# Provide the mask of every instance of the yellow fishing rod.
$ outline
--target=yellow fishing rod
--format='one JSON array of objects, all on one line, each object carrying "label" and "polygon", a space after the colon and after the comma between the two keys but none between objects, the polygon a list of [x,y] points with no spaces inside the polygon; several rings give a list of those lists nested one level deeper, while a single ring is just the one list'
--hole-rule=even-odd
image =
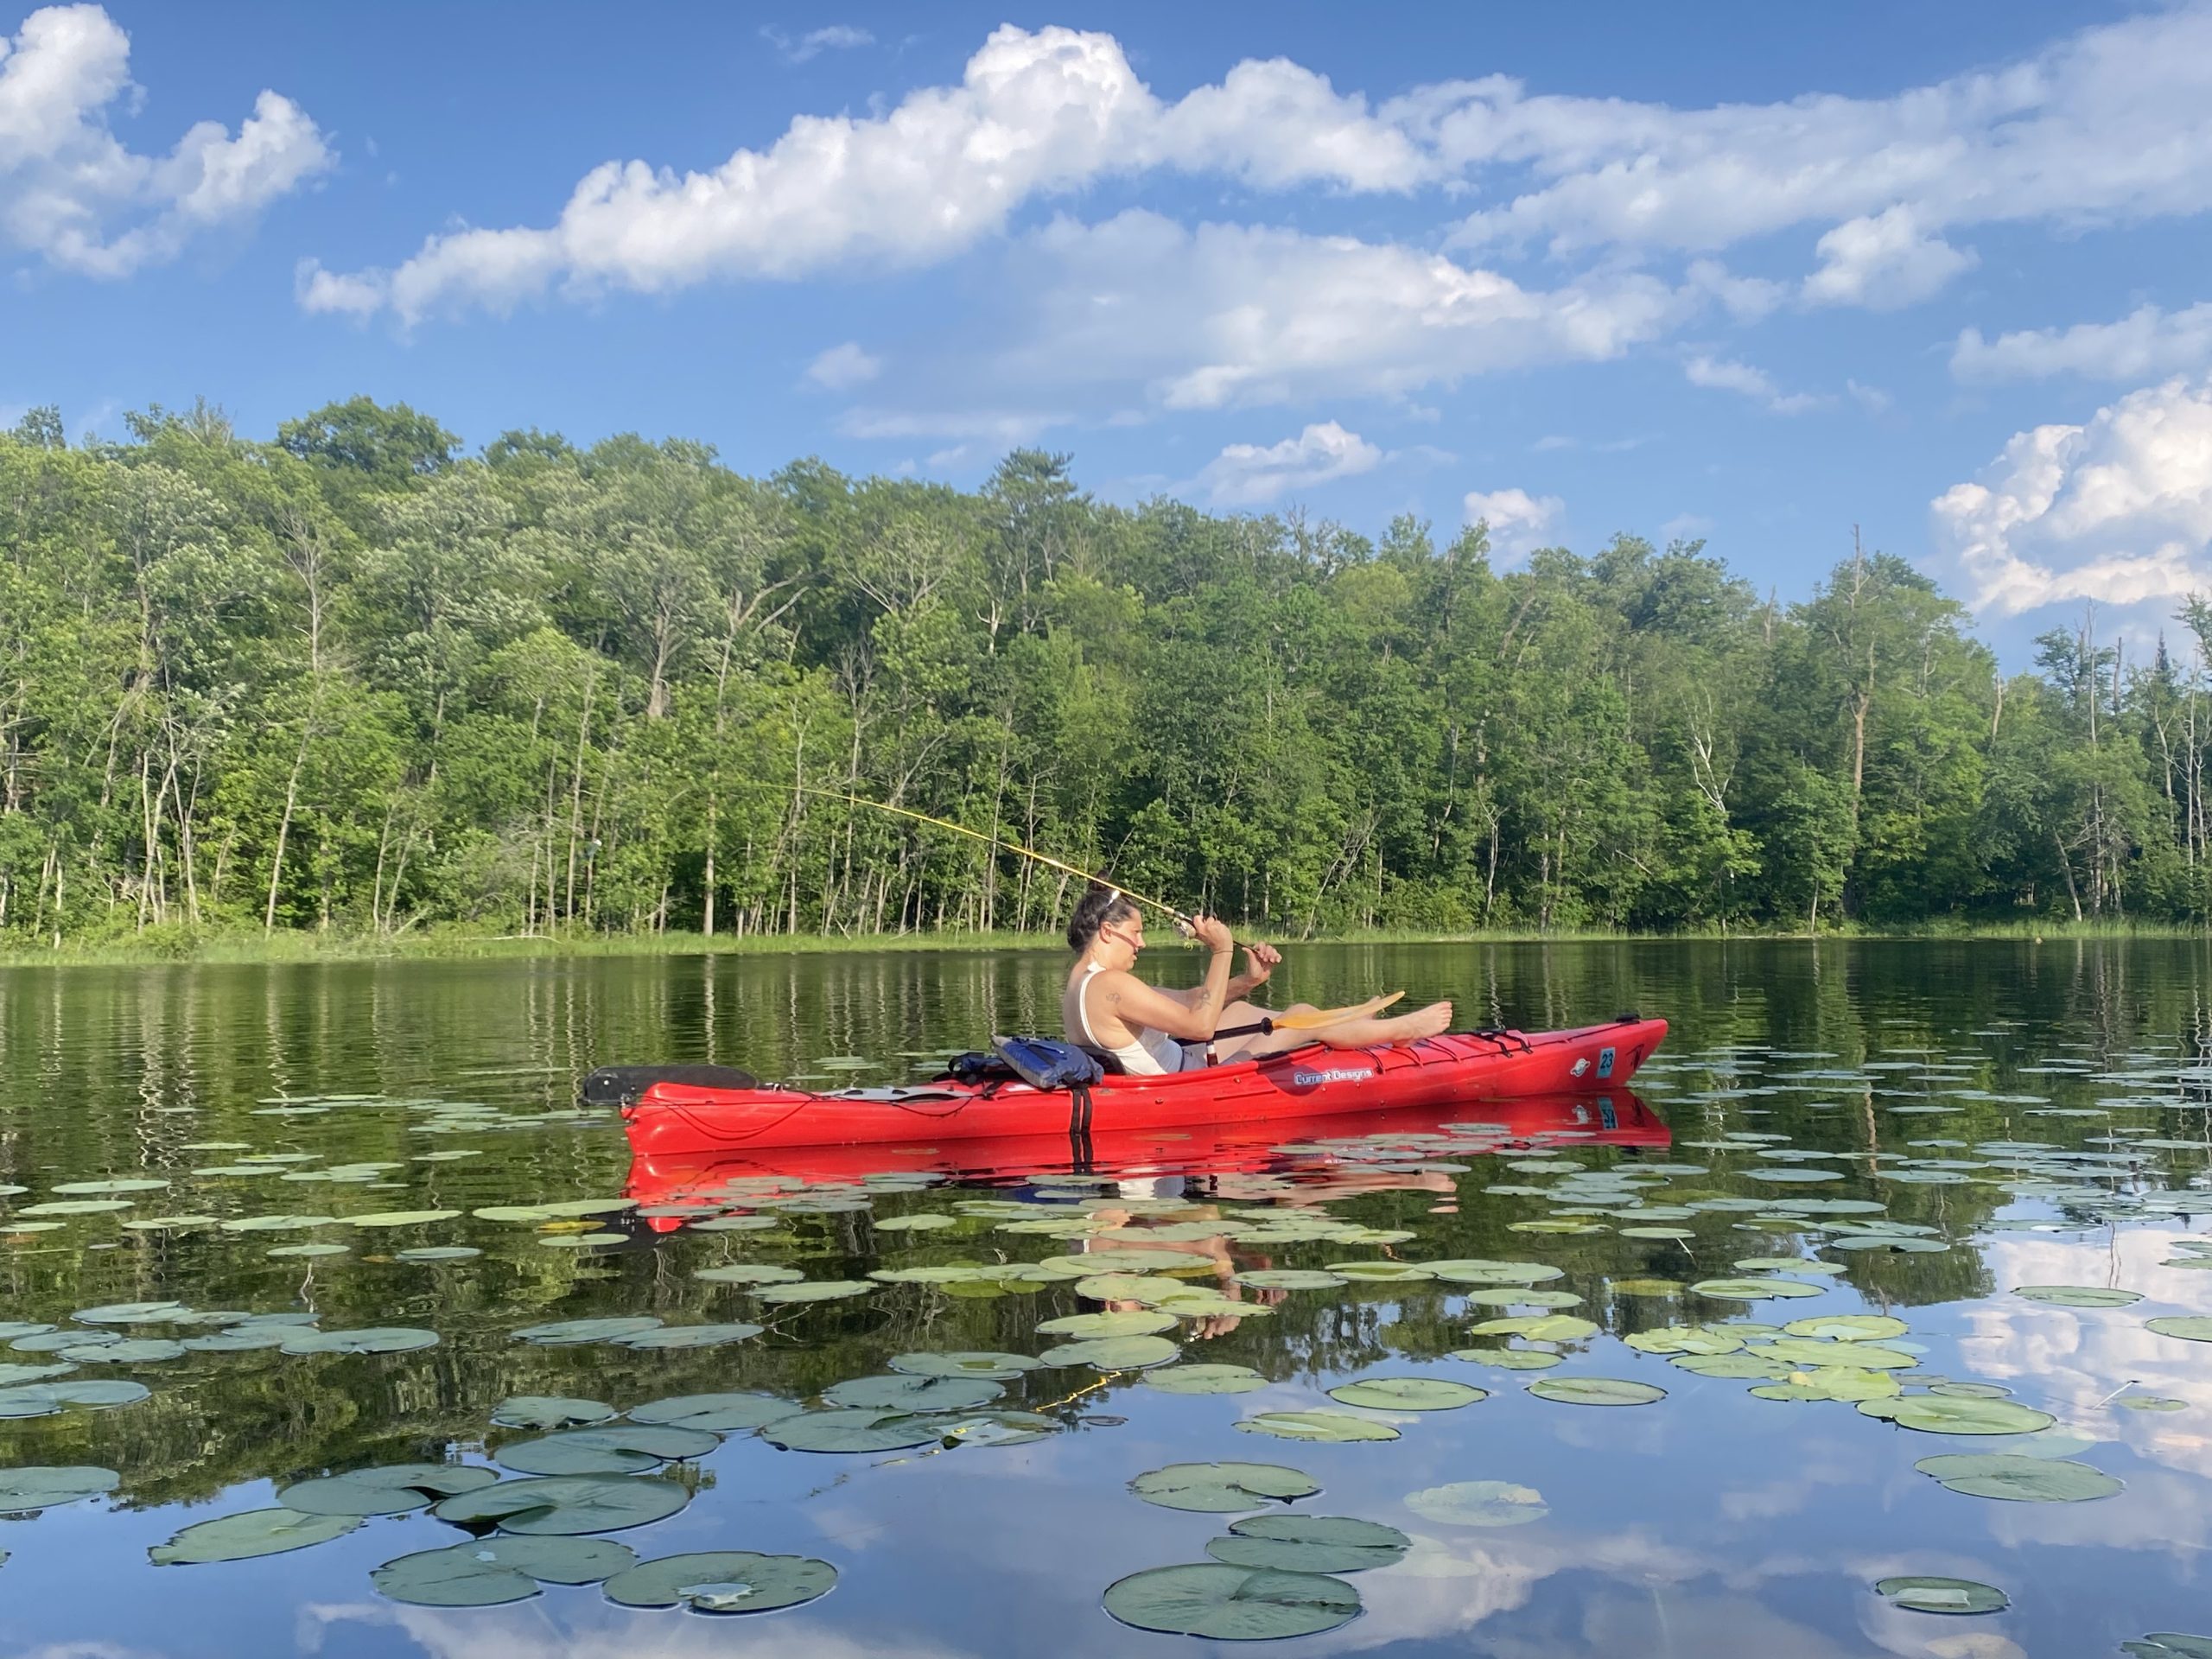
[{"label": "yellow fishing rod", "polygon": [[[1196,918],[1166,901],[1134,890],[1031,848],[919,810],[893,805],[843,791],[808,785],[772,784],[759,780],[738,780],[754,787],[823,798],[869,809],[940,829],[1032,860],[1084,880],[1110,887],[1129,899],[1166,913],[1185,940],[1193,937]],[[1402,991],[1375,997],[1363,1003],[1338,1008],[1270,1016],[1253,1025],[1233,1027],[1219,1034],[1243,1034],[1255,1031],[1320,1029],[1344,1020],[1370,1016],[1398,1001],[1405,994]]]}]

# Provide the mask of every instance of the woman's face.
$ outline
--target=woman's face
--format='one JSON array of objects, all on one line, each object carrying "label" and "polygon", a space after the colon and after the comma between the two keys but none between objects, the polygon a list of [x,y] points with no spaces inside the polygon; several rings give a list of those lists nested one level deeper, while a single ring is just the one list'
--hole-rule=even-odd
[{"label": "woman's face", "polygon": [[1101,927],[1102,933],[1128,946],[1134,957],[1144,948],[1145,943],[1142,916],[1132,909],[1115,917]]}]

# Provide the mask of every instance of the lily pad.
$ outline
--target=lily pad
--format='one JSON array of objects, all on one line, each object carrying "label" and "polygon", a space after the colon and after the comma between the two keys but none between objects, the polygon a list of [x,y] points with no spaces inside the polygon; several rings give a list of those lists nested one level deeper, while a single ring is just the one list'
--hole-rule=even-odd
[{"label": "lily pad", "polygon": [[1953,1615],[1974,1615],[1999,1611],[2010,1605],[2009,1597],[1999,1589],[1975,1581],[1944,1577],[1908,1576],[1887,1578],[1876,1583],[1874,1589],[1894,1605],[1912,1611]]},{"label": "lily pad", "polygon": [[453,1607],[501,1605],[537,1594],[540,1582],[575,1585],[600,1582],[635,1564],[636,1553],[620,1542],[595,1538],[550,1536],[545,1537],[492,1537],[400,1557],[376,1569],[371,1575],[373,1586],[391,1599],[418,1605]]},{"label": "lily pad", "polygon": [[1472,1347],[1451,1351],[1449,1356],[1453,1359],[1510,1370],[1535,1370],[1548,1369],[1561,1363],[1565,1356],[1546,1351],[1500,1348]]},{"label": "lily pad", "polygon": [[755,1287],[751,1294],[760,1301],[772,1304],[808,1303],[841,1300],[865,1294],[877,1287],[866,1281],[822,1281],[793,1282]]},{"label": "lily pad", "polygon": [[823,1391],[822,1399],[839,1408],[915,1412],[966,1410],[984,1406],[1001,1397],[1004,1391],[1001,1384],[988,1378],[930,1376],[895,1374],[855,1378],[835,1384]]},{"label": "lily pad", "polygon": [[948,1428],[945,1419],[896,1411],[849,1408],[801,1412],[775,1419],[761,1428],[761,1438],[785,1450],[826,1453],[857,1453],[896,1450],[925,1445],[944,1437]]},{"label": "lily pad", "polygon": [[70,1317],[79,1324],[95,1325],[174,1322],[178,1316],[190,1312],[182,1303],[174,1300],[162,1300],[103,1305],[78,1311]]},{"label": "lily pad", "polygon": [[839,1573],[833,1565],[815,1558],[741,1552],[706,1552],[674,1555],[643,1562],[606,1580],[603,1592],[610,1601],[631,1607],[686,1606],[695,1612],[715,1614],[754,1613],[800,1605],[820,1597],[835,1586]]},{"label": "lily pad", "polygon": [[1929,1395],[1914,1395],[1893,1398],[1863,1401],[1858,1408],[1861,1414],[1892,1421],[1905,1427],[1929,1433],[1973,1435],[1993,1435],[2030,1433],[2049,1427],[2056,1420],[2050,1414],[2010,1401]]},{"label": "lily pad", "polygon": [[1260,1433],[1288,1440],[1332,1443],[1388,1440],[1400,1439],[1400,1431],[1390,1426],[1344,1413],[1325,1410],[1265,1412],[1237,1421],[1234,1426],[1238,1432]]},{"label": "lily pad", "polygon": [[315,1515],[361,1517],[409,1513],[438,1500],[492,1484],[499,1478],[494,1471],[476,1466],[413,1464],[371,1468],[299,1482],[281,1490],[276,1496],[283,1507]]},{"label": "lily pad", "polygon": [[1625,1407],[1653,1402],[1666,1396],[1666,1390],[1654,1385],[1628,1380],[1599,1377],[1573,1376],[1541,1379],[1529,1385],[1529,1393],[1554,1402],[1592,1406]]},{"label": "lily pad", "polygon": [[1267,1640],[1309,1635],[1338,1628],[1362,1611],[1357,1592],[1351,1586],[1325,1574],[1251,1569],[1217,1562],[1154,1568],[1129,1575],[1108,1586],[1103,1599],[1107,1611],[1120,1622],[1135,1628],[1220,1640]]},{"label": "lily pad", "polygon": [[734,1263],[696,1270],[692,1277],[710,1282],[753,1286],[801,1282],[804,1275],[795,1269],[775,1265],[754,1263]]},{"label": "lily pad", "polygon": [[1425,1518],[1445,1524],[1476,1527],[1498,1527],[1524,1524],[1541,1519],[1548,1511],[1539,1492],[1527,1486],[1499,1481],[1465,1481],[1425,1489],[1406,1495],[1407,1507]]},{"label": "lily pad", "polygon": [[1410,1264],[1389,1262],[1341,1262],[1329,1263],[1327,1270],[1352,1283],[1399,1284],[1428,1281],[1436,1277],[1427,1268]]},{"label": "lily pad", "polygon": [[2121,1289],[2078,1286],[2037,1285],[2015,1287],[2014,1294],[2031,1300],[2072,1307],[2094,1308],[2126,1306],[2143,1300],[2142,1294]]},{"label": "lily pad", "polygon": [[1845,1341],[1881,1340],[1906,1335],[1910,1328],[1904,1321],[1887,1316],[1847,1314],[1815,1317],[1790,1321],[1782,1327],[1790,1336]]},{"label": "lily pad", "polygon": [[1411,1542],[1406,1535],[1393,1527],[1357,1518],[1296,1515],[1261,1515],[1232,1522],[1230,1535],[1209,1541],[1206,1553],[1216,1560],[1236,1567],[1287,1572],[1338,1573],[1389,1567],[1403,1558]]},{"label": "lily pad", "polygon": [[543,1431],[590,1425],[608,1421],[617,1414],[613,1406],[596,1401],[561,1396],[524,1395],[509,1397],[494,1408],[489,1420],[497,1426]]},{"label": "lily pad", "polygon": [[804,1408],[794,1402],[771,1395],[747,1392],[728,1392],[669,1397],[632,1407],[626,1414],[634,1422],[684,1427],[722,1434],[747,1431],[804,1411]]},{"label": "lily pad", "polygon": [[1048,1348],[1040,1357],[1047,1366],[1081,1366],[1103,1370],[1140,1370],[1175,1359],[1182,1352],[1179,1344],[1161,1336],[1144,1335],[1077,1341]]},{"label": "lily pad", "polygon": [[619,1340],[620,1345],[636,1350],[685,1350],[721,1346],[761,1334],[762,1325],[739,1321],[664,1326]]},{"label": "lily pad", "polygon": [[1056,1255],[1045,1258],[1039,1266],[1075,1278],[1111,1273],[1162,1274],[1211,1268],[1214,1264],[1213,1257],[1192,1253],[1137,1248],[1110,1247],[1076,1255]]},{"label": "lily pad", "polygon": [[664,1425],[618,1424],[609,1427],[568,1431],[506,1444],[494,1456],[507,1469],[527,1474],[553,1476],[588,1476],[640,1473],[664,1461],[696,1458],[719,1446],[720,1436],[701,1429]]},{"label": "lily pad", "polygon": [[674,1482],[618,1477],[553,1477],[507,1480],[441,1501],[431,1510],[438,1518],[465,1526],[498,1526],[503,1532],[534,1535],[571,1535],[619,1530],[658,1521],[679,1511],[690,1500],[688,1490]]},{"label": "lily pad", "polygon": [[1042,1362],[1033,1357],[1020,1354],[982,1351],[939,1352],[914,1352],[893,1356],[886,1363],[892,1370],[916,1376],[982,1378],[995,1381],[1009,1380],[1042,1367]]},{"label": "lily pad", "polygon": [[116,1471],[92,1465],[31,1465],[0,1471],[0,1515],[20,1515],[76,1502],[114,1491],[121,1480]]},{"label": "lily pad", "polygon": [[2113,1496],[2123,1490],[2123,1482],[2087,1464],[2067,1459],[1999,1453],[1995,1454],[1941,1454],[1920,1459],[1913,1466],[1948,1489],[1969,1496],[2021,1502],[2083,1502]]},{"label": "lily pad", "polygon": [[1039,1334],[1087,1338],[1106,1338],[1154,1335],[1176,1328],[1179,1321],[1174,1314],[1148,1310],[1128,1310],[1066,1315],[1045,1321],[1036,1327]]},{"label": "lily pad", "polygon": [[243,1512],[184,1527],[166,1543],[150,1548],[148,1553],[155,1565],[198,1564],[237,1560],[288,1552],[323,1543],[356,1530],[364,1523],[357,1516],[311,1514],[286,1506]]},{"label": "lily pad", "polygon": [[1322,1269],[1264,1268],[1238,1271],[1236,1275],[1238,1283],[1257,1288],[1291,1290],[1327,1289],[1338,1287],[1346,1282],[1342,1275]]},{"label": "lily pad", "polygon": [[1344,1404],[1382,1410],[1427,1411],[1450,1409],[1471,1404],[1488,1397],[1487,1390],[1444,1379],[1387,1376],[1365,1378],[1326,1390],[1330,1397]]},{"label": "lily pad", "polygon": [[327,1332],[302,1328],[287,1334],[280,1346],[284,1353],[293,1355],[323,1354],[373,1354],[410,1351],[435,1345],[440,1339],[436,1332],[414,1327],[372,1327],[346,1331]]},{"label": "lily pad", "polygon": [[1229,1461],[1173,1464],[1141,1474],[1129,1483],[1131,1491],[1149,1503],[1174,1510],[1211,1513],[1241,1513],[1262,1509],[1271,1503],[1287,1503],[1319,1492],[1321,1486],[1300,1471],[1277,1465]]},{"label": "lily pad", "polygon": [[180,1341],[158,1338],[139,1338],[87,1344],[73,1345],[55,1350],[58,1358],[78,1363],[115,1363],[121,1364],[162,1362],[181,1358],[188,1351]]},{"label": "lily pad", "polygon": [[413,1263],[432,1263],[474,1258],[484,1254],[479,1248],[464,1246],[427,1246],[405,1249],[394,1252],[394,1260]]},{"label": "lily pad", "polygon": [[2151,1319],[2145,1322],[2146,1328],[2158,1334],[2190,1341],[2212,1342],[2212,1317],[2188,1316],[2171,1316]]},{"label": "lily pad", "polygon": [[544,1346],[580,1345],[594,1343],[623,1341],[660,1328],[663,1321],[652,1316],[624,1316],[570,1319],[525,1327],[512,1333],[518,1339]]},{"label": "lily pad", "polygon": [[1624,1344],[1638,1351],[1658,1355],[1719,1356],[1736,1352],[1744,1346],[1744,1338],[1723,1326],[1697,1325],[1671,1325],[1630,1334],[1623,1338]]},{"label": "lily pad", "polygon": [[1179,1363],[1173,1366],[1147,1371],[1141,1380],[1142,1386],[1156,1391],[1179,1395],[1234,1395],[1255,1391],[1267,1386],[1268,1379],[1259,1371],[1241,1365],[1224,1363]]},{"label": "lily pad", "polygon": [[1821,1294],[1826,1287],[1792,1280],[1777,1278],[1731,1278],[1700,1281],[1689,1287],[1693,1291],[1709,1297],[1738,1300],[1752,1300],[1808,1297]]},{"label": "lily pad", "polygon": [[1513,1316],[1481,1321],[1469,1328],[1471,1335],[1518,1335],[1531,1340],[1560,1342],[1581,1340],[1596,1334],[1601,1328],[1594,1322],[1572,1315],[1554,1313],[1542,1315]]}]

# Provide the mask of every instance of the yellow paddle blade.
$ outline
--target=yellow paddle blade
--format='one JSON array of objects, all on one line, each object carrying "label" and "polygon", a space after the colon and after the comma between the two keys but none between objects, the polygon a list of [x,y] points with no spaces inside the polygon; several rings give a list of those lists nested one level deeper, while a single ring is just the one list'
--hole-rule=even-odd
[{"label": "yellow paddle blade", "polygon": [[1277,1030],[1315,1030],[1373,1015],[1399,1001],[1406,994],[1402,990],[1376,997],[1364,1003],[1331,1009],[1322,1009],[1271,1016]]}]

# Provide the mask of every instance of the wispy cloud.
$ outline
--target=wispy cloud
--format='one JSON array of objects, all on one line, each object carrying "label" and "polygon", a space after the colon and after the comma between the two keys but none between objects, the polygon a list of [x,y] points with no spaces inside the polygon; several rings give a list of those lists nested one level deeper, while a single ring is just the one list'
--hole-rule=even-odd
[{"label": "wispy cloud", "polygon": [[846,24],[835,24],[812,29],[795,38],[775,25],[764,25],[759,32],[791,64],[804,63],[826,50],[849,50],[874,44],[875,37],[867,29]]}]

